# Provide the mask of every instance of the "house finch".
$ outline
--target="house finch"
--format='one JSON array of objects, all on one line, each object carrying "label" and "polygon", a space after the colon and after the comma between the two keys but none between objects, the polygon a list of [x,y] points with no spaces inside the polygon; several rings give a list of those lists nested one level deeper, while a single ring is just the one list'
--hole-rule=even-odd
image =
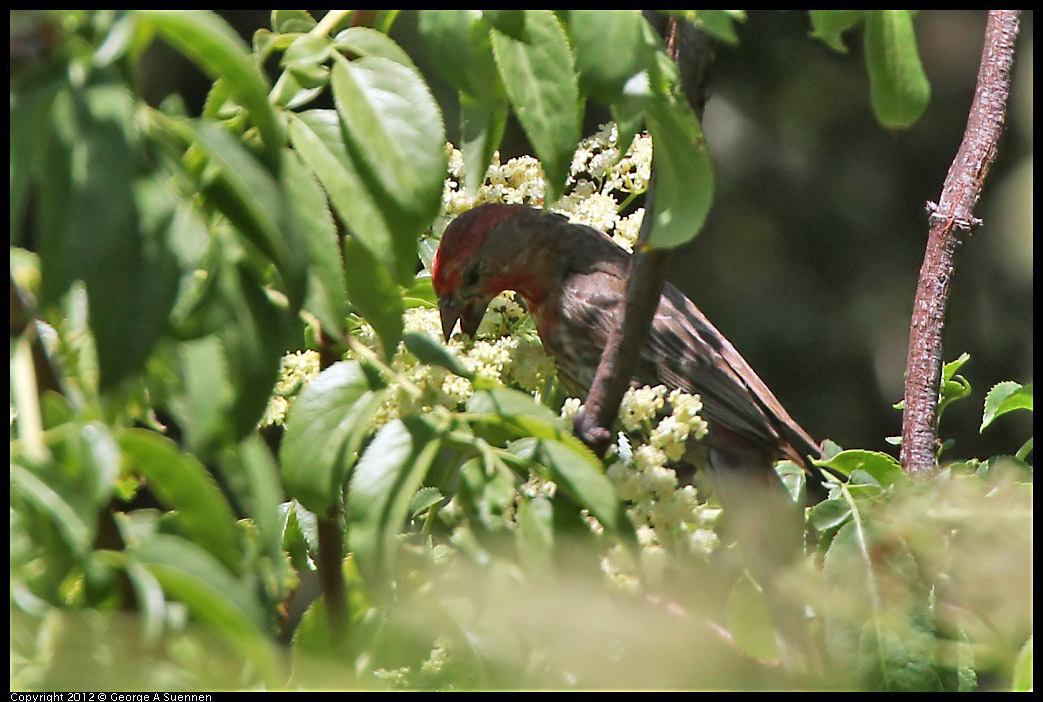
[{"label": "house finch", "polygon": [[[570,223],[561,215],[523,205],[486,204],[459,215],[446,229],[433,262],[432,279],[439,301],[443,331],[447,341],[459,320],[463,332],[473,336],[490,301],[503,290],[513,290],[523,297],[544,346],[556,362],[560,379],[571,394],[585,398],[611,329],[621,323],[626,281],[631,257],[605,234],[590,227]],[[709,431],[703,442],[690,442],[684,460],[710,473],[710,482],[756,572],[764,573],[789,560],[800,551],[799,507],[791,502],[771,464],[783,455],[810,470],[807,455],[819,456],[819,449],[809,435],[795,422],[735,348],[678,289],[666,283],[633,380],[634,385],[660,385],[700,395]]]}]

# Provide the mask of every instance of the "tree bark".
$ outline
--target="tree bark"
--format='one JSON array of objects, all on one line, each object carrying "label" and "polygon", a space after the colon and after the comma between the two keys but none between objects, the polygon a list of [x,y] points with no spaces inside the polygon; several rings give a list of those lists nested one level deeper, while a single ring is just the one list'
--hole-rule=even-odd
[{"label": "tree bark", "polygon": [[956,249],[979,222],[973,216],[987,173],[996,155],[998,142],[1004,126],[1015,43],[1019,28],[1020,10],[990,10],[988,17],[983,52],[976,89],[962,143],[946,177],[938,204],[928,203],[930,230],[924,259],[920,272],[911,321],[906,371],[901,457],[901,465],[911,475],[918,478],[928,477],[935,472],[937,443],[936,424],[942,363],[942,336]]}]

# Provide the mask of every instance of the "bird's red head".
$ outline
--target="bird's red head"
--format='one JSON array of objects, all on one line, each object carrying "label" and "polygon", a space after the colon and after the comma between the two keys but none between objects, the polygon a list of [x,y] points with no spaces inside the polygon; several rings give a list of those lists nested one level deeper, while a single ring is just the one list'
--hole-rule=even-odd
[{"label": "bird's red head", "polygon": [[518,206],[490,203],[475,208],[460,215],[451,222],[443,234],[432,264],[432,284],[439,301],[444,338],[449,339],[458,319],[463,332],[473,336],[492,297],[499,292],[486,290],[482,284],[487,283],[482,266],[482,248],[490,231],[503,220],[517,214]]}]

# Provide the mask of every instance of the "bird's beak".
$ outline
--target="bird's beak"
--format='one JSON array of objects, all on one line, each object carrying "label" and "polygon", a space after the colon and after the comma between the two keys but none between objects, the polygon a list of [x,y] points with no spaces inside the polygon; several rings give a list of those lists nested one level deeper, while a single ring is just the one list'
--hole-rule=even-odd
[{"label": "bird's beak", "polygon": [[462,332],[472,337],[474,336],[481,322],[488,302],[482,303],[478,301],[468,301],[460,299],[452,295],[444,295],[439,297],[439,306],[442,328],[445,339],[448,343],[458,320],[460,324]]}]

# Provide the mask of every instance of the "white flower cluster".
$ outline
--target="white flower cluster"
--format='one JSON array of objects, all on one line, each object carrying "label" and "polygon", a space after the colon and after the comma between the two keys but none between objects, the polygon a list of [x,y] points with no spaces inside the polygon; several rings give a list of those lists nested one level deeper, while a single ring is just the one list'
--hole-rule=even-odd
[{"label": "white flower cluster", "polygon": [[[537,337],[524,328],[525,317],[523,309],[514,298],[512,293],[505,292],[491,302],[476,335],[477,339],[469,339],[458,333],[447,344],[467,369],[485,381],[512,386],[537,395],[554,372],[553,360],[545,354]],[[440,367],[420,363],[401,343],[390,364],[392,370],[406,380],[408,384],[391,382],[382,404],[373,417],[370,428],[374,430],[393,419],[422,411],[438,404],[456,409],[474,393],[473,383]],[[424,333],[441,343],[442,334],[438,309],[429,307],[416,307],[406,310],[403,321],[405,331]],[[367,323],[358,332],[358,339],[375,351],[380,341]]]},{"label": "white flower cluster", "polygon": [[567,193],[552,209],[565,215],[572,221],[590,226],[610,234],[615,242],[630,252],[637,240],[644,213],[643,207],[624,217],[620,215],[633,198],[647,190],[651,173],[652,145],[651,137],[646,134],[635,135],[625,154],[620,154],[619,133],[615,122],[602,125],[595,134],[581,141],[573,157],[567,184]]},{"label": "white flower cluster", "polygon": [[[655,581],[662,572],[668,557],[667,544],[684,548],[690,553],[706,557],[718,545],[717,537],[712,528],[719,512],[700,502],[694,485],[679,486],[675,471],[667,465],[683,459],[689,439],[702,439],[707,431],[706,421],[698,414],[703,406],[699,397],[677,390],[668,393],[666,386],[628,388],[619,412],[620,423],[638,444],[631,450],[628,435],[621,435],[619,457],[607,469],[606,473],[621,498],[629,503],[628,513],[637,530],[642,548],[640,570],[644,580]],[[602,559],[602,568],[613,584],[623,592],[632,592],[639,586],[638,567],[621,549],[613,548]],[[583,406],[577,398],[568,398],[562,406],[561,417],[568,425]]]},{"label": "white flower cluster", "polygon": [[505,164],[501,164],[499,152],[494,153],[493,162],[488,166],[483,183],[472,198],[462,189],[463,173],[463,154],[451,144],[447,142],[446,149],[449,163],[448,176],[444,183],[443,194],[443,211],[452,217],[479,205],[491,202],[542,206],[544,200],[545,182],[541,162],[530,156],[523,156],[511,159]]},{"label": "white flower cluster", "polygon": [[320,372],[320,356],[316,351],[306,350],[288,353],[282,359],[281,364],[280,377],[275,386],[273,395],[270,399],[264,414],[260,422],[260,427],[282,424],[293,399],[307,383],[311,381]]},{"label": "white flower cluster", "polygon": [[[569,217],[570,221],[590,226],[610,234],[621,247],[631,252],[637,239],[644,213],[643,207],[625,216],[619,215],[634,198],[647,190],[651,169],[652,143],[648,134],[639,134],[634,137],[625,153],[620,153],[619,134],[615,123],[602,125],[595,134],[581,141],[573,157],[563,197],[549,209]],[[540,162],[531,156],[520,156],[501,164],[499,153],[494,154],[493,162],[487,169],[483,183],[473,197],[468,197],[462,187],[464,167],[462,153],[448,142],[446,148],[449,165],[443,191],[443,210],[450,218],[478,205],[491,202],[540,206],[544,205],[545,189],[544,174]]]}]

